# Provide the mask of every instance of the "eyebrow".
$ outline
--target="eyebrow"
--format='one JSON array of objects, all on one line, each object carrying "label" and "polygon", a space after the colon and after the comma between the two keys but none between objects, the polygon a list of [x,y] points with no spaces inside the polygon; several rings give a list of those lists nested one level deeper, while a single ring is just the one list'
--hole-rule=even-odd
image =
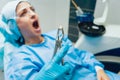
[{"label": "eyebrow", "polygon": [[[17,14],[21,14],[20,13],[25,11],[26,9],[26,7],[23,8],[18,11],[17,10]],[[33,7],[33,6],[29,6],[30,9],[35,7]]]}]

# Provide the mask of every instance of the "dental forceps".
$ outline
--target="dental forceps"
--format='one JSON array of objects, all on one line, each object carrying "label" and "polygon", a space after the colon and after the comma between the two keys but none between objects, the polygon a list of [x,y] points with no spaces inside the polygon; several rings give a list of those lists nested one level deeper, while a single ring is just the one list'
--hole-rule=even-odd
[{"label": "dental forceps", "polygon": [[[57,34],[56,39],[54,52],[53,57],[56,55],[57,51],[61,48],[62,44],[62,41],[64,37],[64,31],[62,26],[60,25],[57,31]],[[62,63],[63,65],[63,61],[62,59]]]}]

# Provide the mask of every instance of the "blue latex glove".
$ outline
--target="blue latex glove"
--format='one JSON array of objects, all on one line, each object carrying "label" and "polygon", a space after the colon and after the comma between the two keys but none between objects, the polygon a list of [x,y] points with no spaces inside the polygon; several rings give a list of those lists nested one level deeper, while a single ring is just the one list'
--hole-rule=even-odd
[{"label": "blue latex glove", "polygon": [[70,69],[70,65],[67,63],[63,64],[65,65],[60,65],[60,63],[63,57],[64,57],[68,50],[70,46],[68,45],[64,45],[57,53],[55,56],[49,63],[44,66],[36,76],[34,80],[56,80],[62,77],[62,78],[69,73]]}]

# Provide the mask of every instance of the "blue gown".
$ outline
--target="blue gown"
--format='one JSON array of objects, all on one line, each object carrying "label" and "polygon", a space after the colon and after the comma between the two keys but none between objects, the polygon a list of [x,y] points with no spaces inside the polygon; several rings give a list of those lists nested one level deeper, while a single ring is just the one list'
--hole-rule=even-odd
[{"label": "blue gown", "polygon": [[[6,55],[8,58],[9,56],[9,61],[8,59],[4,62],[6,62],[4,70],[5,70],[5,80],[33,80],[35,76],[40,70],[44,65],[45,64],[49,62],[52,58],[55,46],[56,32],[54,32],[50,33],[42,34],[42,35],[44,38],[44,42],[40,43],[41,44],[24,45],[19,48],[16,48],[16,51],[15,49],[13,54],[12,52]],[[73,72],[72,77],[68,80],[97,80],[95,68],[96,65],[103,67],[105,66],[98,61],[97,61],[93,55],[94,54],[92,54],[88,52],[83,50],[79,50],[73,47],[71,47],[67,54],[64,58],[64,62],[67,62],[71,64],[73,68]],[[110,80],[120,80],[120,76],[114,73],[107,71],[106,72],[110,78]],[[65,36],[63,40],[63,44],[65,43],[72,44],[72,42]],[[63,80],[62,78],[61,80]]]}]

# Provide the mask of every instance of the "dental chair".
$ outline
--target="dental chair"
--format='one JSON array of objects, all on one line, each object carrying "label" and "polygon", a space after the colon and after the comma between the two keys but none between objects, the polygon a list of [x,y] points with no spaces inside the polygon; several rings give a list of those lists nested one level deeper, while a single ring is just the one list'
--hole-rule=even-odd
[{"label": "dental chair", "polygon": [[[2,19],[1,14],[0,16],[0,80],[4,80],[4,69],[6,69],[6,65],[8,65],[7,61],[8,63],[10,60],[9,56],[10,57],[11,56],[11,52],[17,48],[19,47],[15,45],[17,44],[15,43],[7,42],[6,39],[10,39],[12,42],[12,38],[11,37],[13,36],[7,34],[10,33],[9,29],[7,27],[9,26],[3,22]],[[5,58],[5,62],[4,60]]]},{"label": "dental chair", "polygon": [[[120,42],[119,44],[120,36],[119,38],[113,35],[115,34],[115,35],[118,33],[114,32],[115,31],[110,29],[114,27],[110,27],[106,26],[106,21],[108,13],[108,0],[102,0],[103,3],[105,3],[105,7],[103,13],[103,15],[101,17],[97,18],[96,17],[97,12],[99,12],[99,2],[101,1],[98,0],[97,1],[96,5],[98,5],[98,6],[96,6],[94,14],[95,18],[93,21],[93,23],[100,25],[104,25],[106,27],[103,29],[106,29],[102,31],[104,35],[100,36],[102,35],[98,36],[92,34],[94,33],[90,34],[90,32],[86,34],[85,32],[86,32],[85,30],[83,34],[83,32],[79,34],[81,34],[81,35],[77,41],[76,42],[74,46],[77,48],[87,50],[95,54],[96,58],[105,65],[105,69],[117,73],[120,71]],[[114,33],[111,37],[111,30]],[[119,26],[115,27],[114,28],[114,29],[118,29]],[[78,24],[80,25],[78,26],[82,26],[85,24]],[[80,31],[80,32],[84,30],[82,30],[80,28],[80,27],[79,27]],[[85,27],[85,29],[87,25],[88,26],[87,24]],[[118,34],[119,36],[119,33]]]},{"label": "dental chair", "polygon": [[105,65],[105,69],[108,70],[112,71],[113,72],[118,73],[120,70],[120,43],[118,43],[120,39],[108,37],[105,36],[101,37],[89,37],[83,34],[81,34],[81,35],[77,41],[74,45],[74,47],[81,49],[86,50],[93,53],[96,57],[96,59],[103,63]]},{"label": "dental chair", "polygon": [[[115,47],[117,48],[113,48],[106,50],[96,53],[95,54],[96,58],[100,61],[105,65],[105,69],[109,70],[113,72],[118,73],[120,70],[120,47]],[[103,4],[104,2],[105,4],[105,5],[102,16],[98,18],[95,18],[94,21],[95,24],[103,25],[107,27],[106,24],[107,17],[109,9],[109,2],[111,1],[107,0],[101,0]],[[96,14],[100,11],[98,11],[100,6],[99,6],[100,1],[98,0],[97,1],[96,6],[97,4],[95,11],[94,16],[96,16]]]},{"label": "dental chair", "polygon": [[[3,65],[4,61],[3,63],[4,53],[4,42],[5,40],[3,35],[1,31],[0,33],[0,80],[4,80],[4,63]],[[0,27],[3,25],[1,19],[1,14],[0,17]]]},{"label": "dental chair", "polygon": [[96,58],[105,65],[105,69],[106,69],[113,72],[118,73],[120,70],[120,47],[118,48],[116,48],[104,51],[100,52],[95,54]]}]

